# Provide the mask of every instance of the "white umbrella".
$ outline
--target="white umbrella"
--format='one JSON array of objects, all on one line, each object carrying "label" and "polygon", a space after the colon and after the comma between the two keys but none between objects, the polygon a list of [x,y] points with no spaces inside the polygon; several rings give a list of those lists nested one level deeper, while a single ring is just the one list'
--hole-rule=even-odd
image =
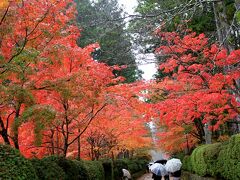
[{"label": "white umbrella", "polygon": [[173,172],[172,173],[177,171],[181,169],[182,164],[180,160],[180,159],[173,158],[169,160],[168,160],[165,166],[167,171],[169,172]]},{"label": "white umbrella", "polygon": [[166,169],[165,166],[159,163],[154,163],[154,164],[149,167],[149,168],[151,171],[153,173],[158,176],[164,176],[168,174]]},{"label": "white umbrella", "polygon": [[129,171],[125,169],[122,169],[123,175],[123,177],[128,177],[126,178],[131,179],[131,175]]}]

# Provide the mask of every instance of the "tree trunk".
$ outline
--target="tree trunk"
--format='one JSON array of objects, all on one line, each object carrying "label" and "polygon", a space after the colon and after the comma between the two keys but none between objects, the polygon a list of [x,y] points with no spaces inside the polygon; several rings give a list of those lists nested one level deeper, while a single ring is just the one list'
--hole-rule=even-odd
[{"label": "tree trunk", "polygon": [[201,143],[204,142],[204,134],[205,136],[204,130],[203,123],[202,125],[201,119],[195,119],[194,122],[196,128],[198,133],[199,139]]},{"label": "tree trunk", "polygon": [[217,3],[215,2],[213,2],[213,9],[214,13],[215,23],[217,31],[217,37],[220,44],[223,42],[223,37],[221,31],[220,24],[217,11]]},{"label": "tree trunk", "polygon": [[205,138],[205,143],[207,144],[211,144],[212,142],[212,136],[211,132],[208,128],[210,125],[209,121],[208,124],[207,122],[204,126]]},{"label": "tree trunk", "polygon": [[20,124],[19,119],[21,104],[18,104],[20,105],[16,108],[16,112],[14,120],[14,124],[13,133],[14,131],[13,139],[14,145],[16,149],[19,149],[18,135],[18,131]]},{"label": "tree trunk", "polygon": [[6,129],[3,129],[0,134],[1,134],[2,137],[4,141],[4,143],[10,145],[10,140],[9,142],[8,134]]},{"label": "tree trunk", "polygon": [[[81,158],[80,151],[81,149],[81,148],[80,144],[81,146],[80,141],[80,135],[77,140],[78,149],[78,153],[77,158],[79,161]],[[80,129],[78,129],[78,133],[80,133]]]},{"label": "tree trunk", "polygon": [[64,142],[64,148],[63,153],[65,158],[67,156],[68,146],[68,144],[66,140]]},{"label": "tree trunk", "polygon": [[2,130],[0,131],[0,135],[1,135],[3,139],[5,144],[9,144],[10,146],[10,142],[8,136],[8,132],[6,131],[8,131],[5,127],[2,119],[0,116],[0,126]]},{"label": "tree trunk", "polygon": [[57,151],[57,155],[58,157],[60,153],[59,150],[59,136],[58,127],[56,127],[57,131],[56,137],[57,135],[56,140]]},{"label": "tree trunk", "polygon": [[49,130],[51,131],[51,138],[50,136],[51,140],[51,154],[54,155],[55,153],[54,144],[55,146],[54,141],[54,130],[53,129]]}]

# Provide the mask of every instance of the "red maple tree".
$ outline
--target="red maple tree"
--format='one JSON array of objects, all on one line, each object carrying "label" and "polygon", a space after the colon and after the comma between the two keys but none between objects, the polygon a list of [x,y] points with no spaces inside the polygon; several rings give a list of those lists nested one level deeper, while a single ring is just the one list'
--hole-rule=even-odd
[{"label": "red maple tree", "polygon": [[152,91],[156,100],[152,106],[151,116],[159,119],[159,123],[161,127],[160,142],[167,151],[178,151],[187,147],[193,146],[198,142],[205,142],[205,133],[204,126],[208,125],[208,129],[214,133],[218,130],[225,128],[225,123],[234,120],[239,113],[239,102],[236,101],[239,96],[239,88],[236,81],[240,78],[239,64],[240,54],[240,50],[231,51],[229,55],[227,50],[215,44],[209,45],[208,40],[204,34],[199,34],[189,31],[183,35],[176,32],[162,32],[159,29],[156,33],[160,38],[164,45],[156,49],[156,55],[163,57],[159,67],[166,76],[153,86],[154,87]]}]

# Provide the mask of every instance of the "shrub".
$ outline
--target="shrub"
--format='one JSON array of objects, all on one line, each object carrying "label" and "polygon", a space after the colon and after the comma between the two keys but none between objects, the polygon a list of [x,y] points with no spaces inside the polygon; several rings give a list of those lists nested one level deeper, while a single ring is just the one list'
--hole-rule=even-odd
[{"label": "shrub", "polygon": [[124,159],[118,159],[114,161],[114,178],[115,180],[119,179],[123,176],[122,169],[125,168],[123,169],[128,169],[128,160]]},{"label": "shrub", "polygon": [[146,164],[147,165],[149,161],[145,159],[136,158],[132,158],[134,159],[131,159],[129,164],[128,165],[129,168],[132,173],[136,173],[144,170],[145,172],[146,168]]},{"label": "shrub", "polygon": [[56,179],[59,180],[64,179],[65,175],[65,174],[62,168],[58,166],[58,164],[51,160],[47,159],[32,159],[31,161],[36,171],[38,178],[42,180]]},{"label": "shrub", "polygon": [[222,143],[218,143],[206,145],[203,145],[196,148],[193,152],[190,157],[186,156],[183,161],[183,169],[185,170],[192,171],[200,175],[201,176],[209,175],[231,180],[236,180],[240,179],[240,153],[239,155],[240,149],[240,134],[239,134],[232,136],[229,141]]},{"label": "shrub", "polygon": [[80,161],[76,160],[73,160],[73,161],[77,167],[78,174],[77,172],[78,176],[78,179],[84,179],[82,180],[89,179],[87,180],[91,179],[89,178],[89,174],[87,169],[85,165],[85,162],[81,160]]},{"label": "shrub", "polygon": [[229,143],[224,144],[221,148],[217,161],[217,166],[218,172],[221,176],[225,178],[225,179],[238,180],[240,179],[240,153],[239,155],[240,149],[240,134],[239,134],[231,137]]},{"label": "shrub", "polygon": [[192,172],[190,171],[192,171],[191,156],[188,156],[188,155],[184,157],[182,161],[183,162],[182,169],[188,171]]},{"label": "shrub", "polygon": [[72,180],[85,179],[87,180],[88,178],[87,170],[86,169],[83,162],[74,160],[70,160],[63,157],[50,156],[50,157],[45,158],[51,161],[53,161],[61,167],[65,173],[65,175],[64,179],[67,180]]},{"label": "shrub", "polygon": [[121,178],[123,174],[122,173],[122,169],[128,169],[130,172],[132,176],[136,173],[140,173],[139,172],[144,170],[145,172],[146,167],[146,163],[147,165],[148,161],[147,159],[143,159],[139,157],[136,157],[132,159],[119,159],[115,161],[114,162],[114,179],[119,179]]},{"label": "shrub", "polygon": [[29,161],[22,156],[19,151],[10,147],[11,146],[0,145],[0,179],[20,179],[18,180],[38,179],[35,170],[30,161]]},{"label": "shrub", "polygon": [[104,180],[104,169],[102,163],[98,161],[84,161],[84,165],[87,171],[88,177],[89,180]]},{"label": "shrub", "polygon": [[105,180],[113,180],[114,179],[113,164],[112,160],[101,160],[104,170],[105,178]]},{"label": "shrub", "polygon": [[221,147],[221,143],[214,143],[216,144],[211,144],[203,145],[195,149],[192,154],[190,158],[190,162],[186,162],[192,167],[186,167],[188,168],[193,170],[193,171],[201,176],[209,175],[214,176],[218,175],[217,174],[217,162],[216,160],[219,154],[220,149]]},{"label": "shrub", "polygon": [[206,173],[207,175],[216,176],[217,176],[217,160],[221,147],[222,144],[220,143],[216,143],[212,144],[206,145],[204,152],[204,162],[205,162],[207,166]]},{"label": "shrub", "polygon": [[204,152],[207,145],[203,145],[198,147],[192,152],[191,158],[190,156],[190,160],[192,167],[192,169],[193,171],[201,176],[207,175],[206,174],[207,166],[204,160]]}]

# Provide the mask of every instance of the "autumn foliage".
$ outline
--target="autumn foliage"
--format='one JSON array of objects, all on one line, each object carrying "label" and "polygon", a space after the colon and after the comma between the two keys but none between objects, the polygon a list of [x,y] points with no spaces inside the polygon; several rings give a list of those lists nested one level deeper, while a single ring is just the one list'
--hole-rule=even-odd
[{"label": "autumn foliage", "polygon": [[159,30],[155,33],[160,38],[162,45],[156,49],[156,55],[162,59],[159,68],[165,76],[153,85],[151,92],[152,94],[152,103],[151,116],[155,118],[156,123],[161,127],[159,137],[161,146],[167,151],[174,152],[192,147],[197,143],[205,142],[205,133],[204,126],[208,126],[209,131],[213,133],[217,138],[219,132],[225,133],[227,127],[225,123],[234,121],[239,113],[239,103],[236,98],[239,98],[239,88],[237,84],[240,77],[239,65],[240,55],[240,50],[236,50],[229,53],[222,47],[216,44],[209,45],[209,41],[204,34],[197,34],[188,30],[184,34],[175,32],[163,32]]},{"label": "autumn foliage", "polygon": [[205,125],[217,140],[221,134],[224,138],[225,132],[229,130],[228,122],[236,122],[236,118],[239,114],[239,83],[240,73],[239,68],[240,50],[229,52],[217,43],[209,45],[209,41],[204,34],[197,34],[187,30],[185,33],[156,31],[156,35],[160,38],[162,45],[156,49],[156,54],[161,61],[159,67],[163,74],[162,78],[148,83],[142,82],[137,82],[130,84],[124,84],[124,77],[115,77],[112,72],[122,70],[125,66],[108,66],[93,59],[92,54],[99,45],[91,44],[82,48],[76,45],[76,39],[82,34],[75,22],[75,5],[73,0],[30,0],[26,1],[4,1],[0,3],[0,142],[9,144],[20,150],[26,157],[41,157],[49,155],[61,155],[95,160],[100,158],[114,157],[120,152],[127,150],[133,151],[138,148],[146,147],[151,145],[151,138],[147,137],[148,133],[145,127],[147,122],[154,121],[159,128],[159,143],[165,151],[174,152],[193,147],[197,144],[205,141]]},{"label": "autumn foliage", "polygon": [[[144,104],[137,99],[142,89],[137,85],[122,85],[123,78],[114,76],[111,72],[125,67],[111,67],[93,60],[91,54],[100,45],[92,44],[83,48],[77,47],[76,40],[81,33],[75,23],[75,3],[70,0],[46,0],[40,1],[32,0],[30,1],[11,1],[1,4],[0,11],[1,22],[0,27],[0,84],[1,91],[0,134],[3,142],[14,146],[18,149],[27,157],[40,156],[55,154],[67,156],[76,156],[85,155],[89,157],[89,152],[93,146],[90,142],[90,138],[96,138],[99,134],[104,140],[104,144],[93,149],[107,147],[100,153],[109,154],[115,147],[115,151],[123,146],[130,149],[138,148],[146,144],[142,136],[146,133],[144,125],[143,112],[140,107]],[[140,136],[133,140],[134,136]],[[100,157],[95,154],[94,158]]]}]

